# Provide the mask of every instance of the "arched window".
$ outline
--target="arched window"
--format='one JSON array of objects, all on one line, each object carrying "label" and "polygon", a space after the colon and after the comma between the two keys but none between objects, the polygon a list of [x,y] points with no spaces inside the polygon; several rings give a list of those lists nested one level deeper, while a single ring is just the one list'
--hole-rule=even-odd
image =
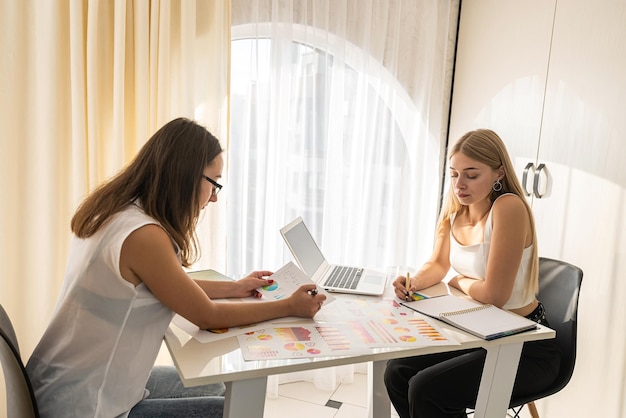
[{"label": "arched window", "polygon": [[[366,51],[346,40],[304,25],[290,24],[287,37],[271,23],[233,26],[231,58],[231,102],[230,141],[228,145],[228,227],[227,270],[237,275],[262,267],[277,268],[290,258],[278,232],[279,228],[297,216],[302,216],[324,252],[333,261],[382,269],[391,264],[416,264],[429,255],[438,206],[443,139],[429,130],[427,115],[423,115],[395,75]],[[421,241],[414,238],[420,235],[425,238]]]},{"label": "arched window", "polygon": [[[227,274],[238,276],[260,268],[276,270],[291,258],[278,230],[297,216],[302,216],[327,258],[332,262],[384,269],[389,265],[420,265],[431,253],[441,189],[454,39],[458,2],[400,0],[396,2],[365,2],[348,0],[289,2],[233,1],[232,21],[230,138],[227,147]],[[338,375],[327,370],[314,372],[325,376],[312,379],[331,389]]]}]

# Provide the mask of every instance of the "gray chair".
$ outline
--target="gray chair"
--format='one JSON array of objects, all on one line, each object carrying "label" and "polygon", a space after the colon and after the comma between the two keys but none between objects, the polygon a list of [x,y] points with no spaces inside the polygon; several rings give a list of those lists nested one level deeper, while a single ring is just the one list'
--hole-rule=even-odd
[{"label": "gray chair", "polygon": [[7,410],[7,418],[38,418],[39,414],[36,402],[30,381],[21,358],[15,332],[11,322],[4,308],[0,304],[0,363],[3,371],[6,390]]},{"label": "gray chair", "polygon": [[551,326],[556,332],[556,341],[562,353],[561,364],[559,374],[554,383],[547,389],[512,399],[510,404],[515,417],[518,417],[524,405],[528,405],[529,412],[533,418],[540,418],[533,401],[555,394],[564,388],[571,379],[574,369],[576,357],[577,337],[577,319],[579,295],[583,276],[582,269],[562,261],[539,257],[539,287],[538,298],[544,305],[546,309],[546,316]]}]

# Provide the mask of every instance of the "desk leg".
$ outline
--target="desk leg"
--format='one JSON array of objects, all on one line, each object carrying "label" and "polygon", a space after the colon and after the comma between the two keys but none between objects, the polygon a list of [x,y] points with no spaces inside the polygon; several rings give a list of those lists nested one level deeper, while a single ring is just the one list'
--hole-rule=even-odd
[{"label": "desk leg", "polygon": [[383,361],[368,362],[368,404],[369,418],[373,418],[390,417],[391,411],[391,406],[384,382],[384,373],[387,361],[383,359]]},{"label": "desk leg", "polygon": [[253,379],[234,381],[225,383],[226,387],[223,418],[239,418],[243,417],[250,418],[263,418],[267,383],[267,376]]},{"label": "desk leg", "polygon": [[474,418],[483,418],[505,416],[508,409],[523,343],[517,343],[515,344],[498,345],[487,348],[487,354],[479,389]]}]

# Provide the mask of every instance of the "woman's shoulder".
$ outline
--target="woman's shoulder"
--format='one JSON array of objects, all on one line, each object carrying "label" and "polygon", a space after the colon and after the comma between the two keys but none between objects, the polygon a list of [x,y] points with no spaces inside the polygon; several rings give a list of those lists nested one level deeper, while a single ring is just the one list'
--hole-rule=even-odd
[{"label": "woman's shoulder", "polygon": [[162,229],[159,222],[144,212],[141,207],[139,207],[133,204],[130,204],[118,212],[111,216],[104,228],[104,235],[112,238],[117,236],[117,239],[126,237],[138,229],[143,227],[152,225],[156,227],[155,229]]},{"label": "woman's shoulder", "polygon": [[525,203],[522,197],[512,193],[507,193],[497,197],[492,206],[492,210],[494,214],[498,217],[509,216],[517,217],[518,216],[527,216],[527,212]]},{"label": "woman's shoulder", "polygon": [[493,206],[505,204],[506,205],[514,205],[518,204],[524,206],[523,198],[520,196],[516,194],[512,193],[506,193],[501,195],[496,198],[493,204]]},{"label": "woman's shoulder", "polygon": [[141,222],[155,223],[159,222],[151,216],[146,213],[140,204],[132,202],[117,213],[118,217],[123,221],[133,223],[131,222],[136,222],[143,223]]}]

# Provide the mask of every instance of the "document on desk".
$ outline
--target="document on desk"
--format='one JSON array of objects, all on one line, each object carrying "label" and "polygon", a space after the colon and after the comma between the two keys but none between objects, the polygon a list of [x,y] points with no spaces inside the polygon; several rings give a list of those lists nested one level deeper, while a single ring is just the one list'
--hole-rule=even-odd
[{"label": "document on desk", "polygon": [[259,360],[358,355],[372,352],[374,348],[414,347],[440,345],[458,345],[458,342],[448,337],[444,331],[424,317],[413,316],[405,318],[389,320],[381,317],[367,320],[359,320],[325,323],[317,323],[313,325],[287,325],[279,327],[272,327],[247,333],[237,336],[244,360]]},{"label": "document on desk", "polygon": [[[260,298],[229,299],[215,300],[219,303],[226,303],[234,301],[249,303],[261,303],[286,298],[301,286],[305,284],[315,284],[293,262],[289,262],[270,276],[275,281],[270,285],[261,287],[257,290],[264,296]],[[280,318],[248,325],[208,330],[201,330],[194,324],[177,314],[173,320],[174,324],[202,343],[208,343],[235,336],[259,329],[265,329],[277,324],[292,323],[314,323],[311,319],[291,317]],[[194,278],[207,279],[207,278],[220,279],[226,277],[210,270],[195,273]],[[324,289],[318,288],[318,292],[325,294],[327,298],[324,303],[323,310],[327,304],[335,300],[335,297],[327,293]]]},{"label": "document on desk", "polygon": [[[290,261],[269,277],[275,281],[270,285],[261,287],[257,290],[264,296],[259,300],[263,301],[274,300],[279,300],[288,297],[300,287],[306,284],[315,284],[312,279],[307,276],[303,271]],[[325,305],[335,300],[335,297],[331,295],[322,288],[317,286],[317,293],[326,295]]]},{"label": "document on desk", "polygon": [[347,355],[357,355],[365,353],[371,353],[373,349],[383,347],[387,348],[412,346],[459,345],[457,341],[452,338],[432,319],[401,306],[393,299],[386,299],[366,297],[339,297],[330,307],[324,308],[314,318],[314,324],[283,324],[245,333],[237,336],[244,360],[258,360]]},{"label": "document on desk", "polygon": [[200,343],[210,343],[231,337],[235,337],[244,333],[252,331],[258,328],[263,328],[274,324],[270,321],[262,322],[254,324],[242,326],[209,330],[202,330],[196,325],[179,315],[175,315],[171,323],[184,331]]}]

